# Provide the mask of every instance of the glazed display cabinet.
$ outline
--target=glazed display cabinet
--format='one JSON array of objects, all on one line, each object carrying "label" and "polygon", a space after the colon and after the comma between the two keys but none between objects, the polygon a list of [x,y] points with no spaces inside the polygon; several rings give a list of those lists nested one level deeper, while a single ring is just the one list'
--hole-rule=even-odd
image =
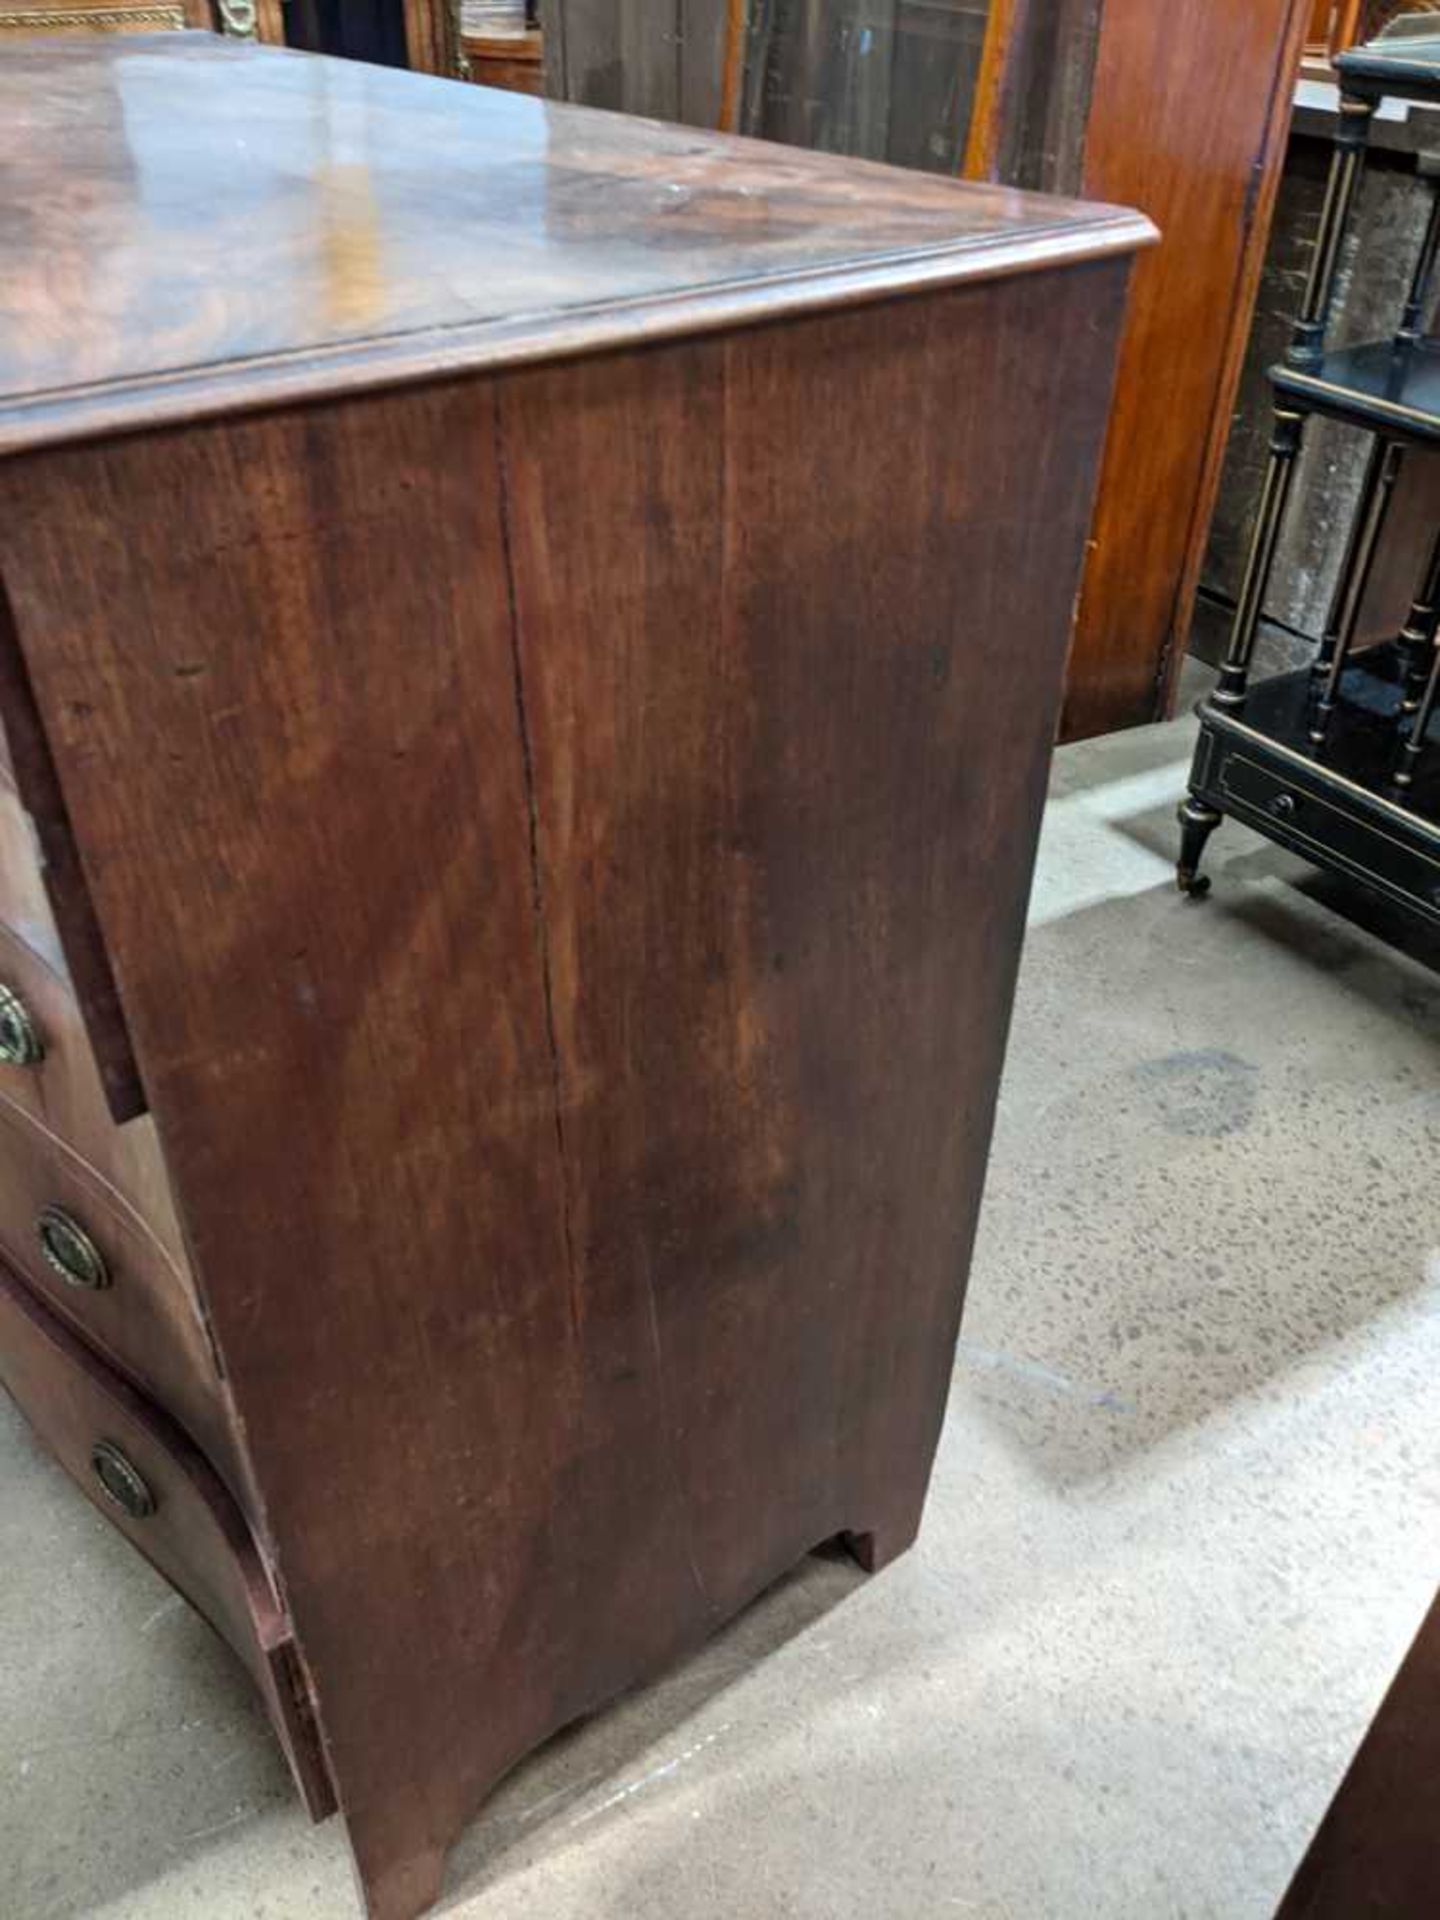
[{"label": "glazed display cabinet", "polygon": [[[1327,338],[1343,238],[1353,209],[1374,114],[1385,97],[1440,103],[1440,17],[1415,16],[1398,21],[1375,41],[1336,58],[1341,88],[1339,131],[1311,274],[1284,361],[1271,372],[1274,412],[1270,457],[1219,684],[1203,703],[1188,796],[1180,808],[1179,886],[1194,895],[1209,886],[1199,867],[1207,839],[1225,815],[1233,816],[1322,866],[1343,874],[1432,924],[1440,924],[1440,644],[1440,526],[1436,529],[1400,632],[1378,645],[1357,647],[1357,630],[1399,476],[1412,450],[1440,443],[1440,343],[1428,329],[1440,243],[1440,159],[1428,164],[1432,206],[1403,309],[1390,337],[1337,348]],[[1249,672],[1268,582],[1288,506],[1294,469],[1308,422],[1319,414],[1370,436],[1368,466],[1325,629],[1311,664],[1255,684]]]}]

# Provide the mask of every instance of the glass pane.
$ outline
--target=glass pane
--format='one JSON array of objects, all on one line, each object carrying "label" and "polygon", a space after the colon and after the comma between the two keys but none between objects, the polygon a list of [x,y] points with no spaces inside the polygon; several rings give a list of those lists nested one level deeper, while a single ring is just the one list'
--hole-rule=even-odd
[{"label": "glass pane", "polygon": [[989,12],[989,0],[753,0],[749,10],[741,130],[767,138],[941,172],[958,172],[963,159]]},{"label": "glass pane", "polygon": [[[958,172],[963,163],[992,0],[541,0],[540,15],[545,34],[547,91],[556,97],[710,127],[721,126],[782,142],[943,172]],[[1098,0],[1046,0],[1026,11],[1045,18]]]}]

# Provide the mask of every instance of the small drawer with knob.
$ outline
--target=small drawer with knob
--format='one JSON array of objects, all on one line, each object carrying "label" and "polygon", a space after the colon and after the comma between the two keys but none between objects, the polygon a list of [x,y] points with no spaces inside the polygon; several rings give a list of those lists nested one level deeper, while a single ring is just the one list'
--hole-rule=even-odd
[{"label": "small drawer with knob", "polygon": [[19,1110],[0,1106],[0,1254],[88,1341],[169,1410],[215,1460],[232,1484],[239,1484],[239,1468],[209,1337],[188,1278],[141,1216],[93,1170]]},{"label": "small drawer with knob", "polygon": [[111,1117],[78,1006],[66,979],[21,940],[13,929],[0,922],[0,1104],[20,1108],[92,1166],[142,1214],[180,1267],[185,1265],[183,1246],[153,1122],[147,1115],[119,1127]]},{"label": "small drawer with knob", "polygon": [[1400,809],[1388,809],[1374,796],[1357,790],[1354,799],[1308,786],[1300,769],[1295,774],[1255,758],[1250,752],[1231,748],[1223,761],[1218,784],[1223,808],[1301,854],[1357,878],[1413,908],[1440,916],[1440,866],[1432,835],[1406,820]]},{"label": "small drawer with knob", "polygon": [[333,1804],[293,1636],[243,1514],[202,1453],[161,1409],[109,1368],[0,1263],[0,1379],[40,1439],[86,1496],[194,1606],[235,1650],[259,1688],[303,1795],[318,1818]]}]

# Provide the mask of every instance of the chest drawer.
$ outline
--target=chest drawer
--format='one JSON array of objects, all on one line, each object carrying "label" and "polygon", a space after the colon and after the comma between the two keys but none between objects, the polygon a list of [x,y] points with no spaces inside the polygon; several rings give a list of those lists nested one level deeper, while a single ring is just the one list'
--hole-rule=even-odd
[{"label": "chest drawer", "polygon": [[1440,914],[1440,863],[1435,856],[1433,836],[1409,825],[1399,812],[1384,814],[1361,795],[1353,808],[1240,751],[1231,751],[1222,764],[1218,785],[1225,804],[1240,819],[1252,819],[1271,837],[1320,863],[1350,874],[1407,905],[1433,915]]},{"label": "chest drawer", "polygon": [[16,1108],[0,1103],[0,1252],[65,1320],[166,1407],[217,1463],[235,1488],[241,1485],[238,1455],[208,1336],[187,1276],[140,1216],[72,1152]]},{"label": "chest drawer", "polygon": [[119,1127],[111,1117],[79,1010],[67,980],[5,925],[0,922],[0,1102],[20,1108],[92,1166],[131,1203],[182,1270],[185,1264],[183,1244],[154,1127],[148,1115]]},{"label": "chest drawer", "polygon": [[283,1614],[243,1517],[206,1460],[158,1409],[102,1364],[0,1264],[0,1378],[35,1431],[82,1491],[227,1640],[249,1670],[263,1696],[304,1798],[318,1818],[333,1804],[288,1621]]}]

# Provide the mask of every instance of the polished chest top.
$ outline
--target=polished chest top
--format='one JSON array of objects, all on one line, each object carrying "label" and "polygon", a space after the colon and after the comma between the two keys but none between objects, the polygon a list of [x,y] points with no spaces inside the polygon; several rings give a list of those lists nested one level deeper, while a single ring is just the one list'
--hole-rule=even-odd
[{"label": "polished chest top", "polygon": [[0,450],[122,425],[441,371],[538,358],[775,314],[1134,247],[1149,231],[1138,216],[1034,197],[594,112],[356,63],[325,61],[198,35],[18,43],[0,65]]}]

